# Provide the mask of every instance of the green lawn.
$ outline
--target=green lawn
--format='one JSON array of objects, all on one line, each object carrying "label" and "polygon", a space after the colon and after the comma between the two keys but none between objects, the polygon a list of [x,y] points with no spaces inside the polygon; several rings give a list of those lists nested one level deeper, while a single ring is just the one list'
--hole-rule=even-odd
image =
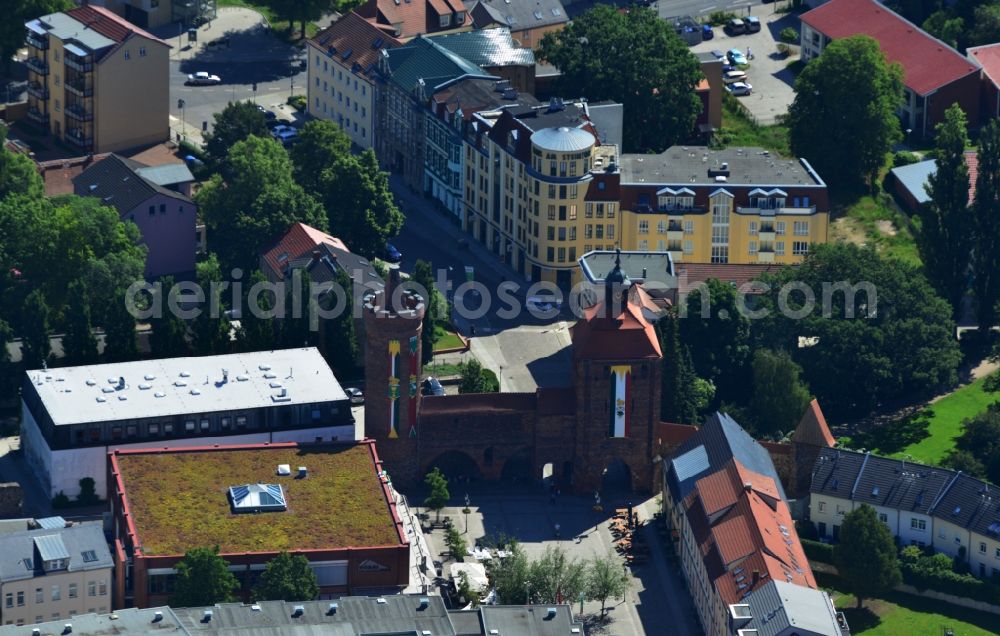
[{"label": "green lawn", "polygon": [[439,325],[435,327],[436,338],[437,337],[434,347],[434,352],[450,349],[460,348],[464,347],[464,343],[461,338],[454,332]]},{"label": "green lawn", "polygon": [[716,135],[716,142],[723,146],[730,146],[745,147],[752,146],[761,147],[778,153],[784,156],[791,156],[788,138],[788,127],[781,125],[759,126],[752,122],[740,108],[735,98],[725,95],[723,101],[722,128]]},{"label": "green lawn", "polygon": [[831,239],[857,243],[874,244],[881,254],[915,265],[921,265],[920,257],[907,218],[881,202],[869,196],[864,196],[846,206],[841,216],[832,222]]},{"label": "green lawn", "polygon": [[988,636],[1000,633],[1000,616],[971,610],[909,594],[891,593],[884,599],[866,600],[864,609],[854,609],[857,600],[851,595],[834,592],[835,605],[844,612],[852,634],[862,634],[866,636],[939,636],[945,633],[945,629],[950,628],[956,636]]},{"label": "green lawn", "polygon": [[[258,11],[267,19],[276,35],[285,40],[291,43],[296,40],[290,35],[297,35],[297,30],[293,33],[289,31],[289,25],[287,20],[279,19],[271,8],[264,4],[258,4],[254,2],[246,0],[218,0],[217,6],[222,7],[238,7],[249,8]],[[317,26],[311,22],[306,22],[306,37],[313,37],[317,31]]]},{"label": "green lawn", "polygon": [[461,365],[457,364],[445,364],[434,364],[425,366],[424,371],[425,375],[439,377],[456,376],[461,374]]},{"label": "green lawn", "polygon": [[988,393],[983,390],[985,377],[959,389],[950,395],[936,402],[916,416],[923,427],[923,420],[927,422],[927,437],[904,448],[894,455],[900,457],[907,455],[920,462],[937,465],[955,446],[955,438],[961,434],[963,421],[985,411],[990,404],[997,402],[1000,397],[996,394]]}]

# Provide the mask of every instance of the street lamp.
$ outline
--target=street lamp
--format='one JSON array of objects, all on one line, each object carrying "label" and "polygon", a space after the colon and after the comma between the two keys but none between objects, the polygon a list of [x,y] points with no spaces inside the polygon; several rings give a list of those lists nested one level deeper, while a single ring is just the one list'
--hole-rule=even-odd
[{"label": "street lamp", "polygon": [[468,534],[468,516],[471,512],[470,507],[470,496],[466,492],[464,502],[465,500],[465,507],[462,512],[464,513],[465,517],[465,534]]},{"label": "street lamp", "polygon": [[525,584],[526,590],[526,605],[530,605],[530,582],[526,582]]},{"label": "street lamp", "polygon": [[185,112],[186,104],[185,100],[181,98],[182,99],[178,99],[178,107],[182,112],[182,138],[186,139],[186,117]]},{"label": "street lamp", "polygon": [[623,562],[622,566],[623,574],[623,582],[626,584],[623,586],[622,601],[623,603],[626,597],[627,589],[628,575],[627,564]]}]

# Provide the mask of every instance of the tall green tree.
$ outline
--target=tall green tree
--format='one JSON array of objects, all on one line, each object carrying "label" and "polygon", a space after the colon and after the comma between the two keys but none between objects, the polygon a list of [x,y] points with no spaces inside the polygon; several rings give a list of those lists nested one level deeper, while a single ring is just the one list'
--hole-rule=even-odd
[{"label": "tall green tree", "polygon": [[529,569],[529,577],[537,602],[550,604],[572,602],[587,588],[587,567],[586,563],[570,557],[565,550],[560,547],[548,546],[540,558],[532,563]]},{"label": "tall green tree", "polygon": [[530,574],[531,564],[522,546],[517,541],[512,541],[507,545],[508,556],[503,559],[494,559],[487,562],[487,573],[491,586],[496,592],[499,603],[507,605],[528,604],[533,596],[530,584]]},{"label": "tall green tree", "polygon": [[139,354],[136,336],[136,319],[126,305],[124,291],[119,291],[110,304],[106,309],[104,358],[106,362],[118,362],[131,361],[137,359]]},{"label": "tall green tree", "polygon": [[259,600],[282,600],[288,602],[315,600],[319,593],[319,588],[315,572],[310,568],[308,560],[303,555],[291,555],[287,552],[282,551],[268,563],[254,592],[254,599]]},{"label": "tall green tree", "polygon": [[6,402],[16,400],[19,381],[19,376],[16,365],[12,364],[9,347],[13,340],[13,332],[5,321],[0,318],[0,401]]},{"label": "tall green tree", "polygon": [[293,223],[300,222],[319,228],[327,228],[327,217],[322,207],[293,180],[292,165],[284,148],[276,140],[251,136],[246,139],[235,143],[227,156],[223,170],[226,178],[216,175],[199,191],[196,198],[208,227],[212,250],[217,253],[221,265],[226,272],[237,266],[249,271],[255,268],[259,251],[269,242],[284,234]]},{"label": "tall green tree", "polygon": [[211,606],[216,604],[235,600],[234,592],[240,584],[229,569],[229,563],[219,555],[219,546],[211,548],[204,547],[194,548],[186,552],[184,558],[175,565],[177,571],[173,595],[170,604],[177,607],[190,607]]},{"label": "tall green tree", "polygon": [[801,369],[786,351],[775,352],[767,349],[758,349],[754,354],[752,362],[753,376],[753,393],[749,404],[756,422],[755,433],[759,436],[779,436],[794,429],[809,404],[811,397],[808,387],[801,377]]},{"label": "tall green tree", "polygon": [[696,288],[688,294],[685,306],[686,315],[680,317],[681,341],[689,347],[696,376],[710,380],[717,388],[716,401],[745,402],[749,388],[745,380],[751,352],[750,321],[741,310],[733,287],[716,279],[709,279],[704,287]]},{"label": "tall green tree", "polygon": [[237,345],[241,351],[263,351],[275,349],[277,344],[276,320],[266,317],[274,307],[275,300],[272,293],[266,290],[258,296],[251,297],[254,286],[265,283],[266,279],[260,270],[255,270],[243,286],[243,293],[240,311],[240,326],[237,332]]},{"label": "tall green tree", "polygon": [[151,352],[155,358],[167,358],[185,356],[190,352],[187,337],[187,324],[170,306],[170,301],[173,297],[175,306],[179,297],[173,277],[167,276],[160,279],[160,289],[154,292],[154,306],[159,298],[159,308],[154,310],[154,315],[148,320],[152,330],[149,341]]},{"label": "tall green tree", "polygon": [[434,346],[438,338],[436,327],[441,317],[438,316],[438,305],[437,298],[439,294],[435,287],[432,263],[422,260],[417,260],[414,266],[414,270],[411,280],[425,290],[427,298],[425,300],[426,309],[422,325],[421,339],[422,343],[422,362],[426,364],[432,361]]},{"label": "tall green tree", "polygon": [[245,140],[252,135],[263,138],[269,137],[269,131],[264,114],[258,109],[257,105],[249,101],[230,101],[222,111],[213,114],[214,121],[212,131],[205,135],[205,148],[215,167],[223,167],[231,148],[238,142]]},{"label": "tall green tree", "polygon": [[669,24],[652,9],[633,7],[626,13],[620,13],[615,6],[598,4],[560,30],[546,34],[538,48],[538,56],[561,70],[557,89],[563,95],[584,95],[592,101],[611,100],[621,103],[631,115],[625,120],[624,145],[628,151],[659,151],[689,138],[702,105],[693,90],[701,78],[699,62]]},{"label": "tall green tree", "polygon": [[970,24],[971,28],[967,37],[966,46],[976,46],[988,44],[1000,41],[1000,4],[994,3],[987,3],[976,7],[974,11],[974,17]]},{"label": "tall green tree", "polygon": [[472,393],[490,393],[499,392],[500,388],[498,378],[490,371],[482,366],[480,362],[474,358],[470,358],[468,361],[462,364],[459,387],[459,394]]},{"label": "tall green tree", "polygon": [[47,14],[72,8],[75,4],[70,0],[8,0],[4,5],[4,19],[0,21],[0,72],[6,73],[10,68],[12,58],[18,50],[24,46],[25,33],[24,24],[29,21]]},{"label": "tall green tree", "polygon": [[863,503],[860,507],[845,515],[840,528],[839,541],[834,548],[833,559],[840,575],[857,599],[857,609],[862,608],[865,599],[880,596],[902,582],[902,578],[893,537],[887,525],[879,520],[873,507]]},{"label": "tall green tree", "polygon": [[227,308],[223,301],[223,294],[219,285],[213,292],[213,284],[222,282],[221,268],[215,253],[196,265],[196,273],[197,283],[205,295],[205,301],[200,308],[201,312],[193,320],[191,326],[193,350],[198,355],[220,354],[229,352],[231,343],[230,336],[231,324],[225,312]]},{"label": "tall green tree", "polygon": [[327,120],[318,120],[306,124],[292,153],[298,182],[323,205],[329,216],[329,229],[345,242],[352,251],[370,258],[380,255],[386,241],[397,235],[402,228],[404,217],[396,204],[389,187],[388,174],[381,170],[373,151],[367,150],[357,156],[349,152],[349,141],[336,124]]},{"label": "tall green tree", "polygon": [[73,365],[81,365],[96,362],[98,355],[98,344],[91,321],[90,300],[86,289],[82,281],[76,280],[70,284],[67,302],[68,309],[65,330],[62,342],[62,346],[66,363]]},{"label": "tall green tree", "polygon": [[628,588],[628,579],[618,559],[610,551],[607,555],[595,557],[588,568],[587,595],[589,599],[601,602],[601,615],[606,614],[606,603],[608,599],[617,596],[624,595]]},{"label": "tall green tree", "polygon": [[[8,133],[8,127],[0,122],[0,200],[12,192],[27,195],[33,198],[40,198],[44,193],[43,183],[37,168],[32,160],[27,155],[13,152],[6,147],[5,143]],[[23,22],[18,33],[23,36]],[[1,33],[5,27],[0,27]],[[4,45],[0,43],[0,50]]]},{"label": "tall green tree", "polygon": [[858,187],[864,183],[873,184],[889,150],[902,139],[897,111],[903,100],[903,76],[901,67],[895,63],[888,63],[876,40],[864,35],[833,40],[819,56],[803,68],[794,85],[795,97],[790,107],[787,120],[792,153],[807,159],[829,184],[840,187]]},{"label": "tall green tree", "polygon": [[957,47],[960,39],[962,38],[965,27],[964,20],[960,17],[951,17],[950,12],[943,10],[938,10],[929,16],[923,23],[922,28],[929,33],[945,42],[953,47]]},{"label": "tall green tree", "polygon": [[974,224],[975,247],[973,251],[973,287],[977,303],[980,334],[986,334],[997,321],[997,304],[1000,299],[1000,206],[1000,123],[994,118],[980,133],[978,156],[979,165],[974,202],[972,208]]},{"label": "tall green tree", "polygon": [[[324,337],[324,351],[326,360],[334,370],[339,378],[353,378],[357,370],[357,363],[359,352],[359,345],[355,325],[353,309],[353,284],[345,271],[339,271],[334,280],[334,284],[344,291],[345,306],[334,316],[323,321]],[[332,295],[328,295],[326,309],[333,309],[328,303],[333,302]]]},{"label": "tall green tree", "polygon": [[661,418],[665,421],[688,424],[694,424],[698,421],[699,409],[698,379],[693,369],[690,351],[680,337],[680,320],[675,309],[671,308],[656,324],[659,335],[663,357],[662,361]]},{"label": "tall green tree", "polygon": [[284,311],[279,323],[280,327],[279,340],[284,347],[298,347],[315,345],[318,340],[318,331],[313,329],[310,316],[316,309],[310,290],[311,278],[306,268],[295,268],[285,278],[285,288]]},{"label": "tall green tree", "polygon": [[424,480],[425,486],[429,489],[429,493],[424,501],[424,505],[429,509],[435,511],[437,520],[440,520],[440,512],[445,506],[450,498],[450,494],[446,477],[441,472],[439,468],[435,467],[432,471],[426,474]]},{"label": "tall green tree", "polygon": [[968,270],[973,241],[973,218],[969,210],[969,176],[964,154],[967,143],[965,113],[958,104],[954,104],[945,112],[945,120],[936,126],[936,171],[930,175],[926,189],[931,201],[919,208],[921,221],[918,243],[927,276],[939,294],[948,301],[957,318],[968,286]]},{"label": "tall green tree", "polygon": [[949,465],[957,463],[968,463],[975,467],[973,463],[969,461],[969,455],[978,464],[981,471],[981,475],[996,483],[1000,477],[1000,410],[994,404],[984,412],[963,422],[963,432],[958,438],[956,444],[958,452],[954,455],[949,456]]},{"label": "tall green tree", "polygon": [[37,369],[48,363],[51,355],[50,332],[50,311],[44,295],[41,291],[36,289],[27,296],[21,309],[22,339],[22,362],[25,369]]}]

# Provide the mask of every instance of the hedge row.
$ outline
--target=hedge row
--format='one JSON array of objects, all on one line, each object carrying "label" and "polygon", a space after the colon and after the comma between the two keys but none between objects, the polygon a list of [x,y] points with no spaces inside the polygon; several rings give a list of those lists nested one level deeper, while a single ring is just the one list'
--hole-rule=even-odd
[{"label": "hedge row", "polygon": [[833,564],[833,545],[816,541],[805,539],[800,539],[800,543],[802,544],[805,554],[809,560],[830,564]]},{"label": "hedge row", "polygon": [[1000,586],[987,580],[980,579],[970,574],[960,574],[950,570],[944,570],[930,566],[931,557],[924,557],[915,562],[902,561],[900,565],[904,582],[922,591],[927,589],[1000,606]]}]

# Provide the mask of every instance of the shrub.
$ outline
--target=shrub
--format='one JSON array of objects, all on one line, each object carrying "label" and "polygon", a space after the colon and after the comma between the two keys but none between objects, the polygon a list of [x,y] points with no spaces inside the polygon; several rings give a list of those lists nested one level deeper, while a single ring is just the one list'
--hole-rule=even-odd
[{"label": "shrub", "polygon": [[707,21],[707,23],[713,26],[723,26],[730,20],[738,17],[735,13],[722,11],[716,11],[709,14]]},{"label": "shrub", "polygon": [[1000,585],[975,577],[970,574],[956,572],[951,558],[943,554],[927,556],[918,547],[908,546],[902,550],[900,560],[904,583],[922,590],[928,589],[992,604],[1000,604]]},{"label": "shrub", "polygon": [[93,478],[89,477],[79,479],[80,493],[77,497],[77,503],[82,506],[87,506],[99,504],[101,500],[97,494],[95,488],[95,482]]},{"label": "shrub", "polygon": [[780,31],[779,35],[779,39],[783,42],[788,44],[792,44],[796,43],[799,39],[799,34],[797,30],[792,27],[786,27]]},{"label": "shrub", "polygon": [[811,522],[804,520],[797,520],[795,523],[796,530],[800,538],[804,540],[818,541],[819,537],[817,529]]},{"label": "shrub", "polygon": [[299,111],[305,111],[307,104],[307,97],[304,95],[293,95],[288,98],[287,103],[294,108]]},{"label": "shrub", "polygon": [[833,545],[807,539],[800,539],[801,543],[808,560],[831,564],[833,563],[833,555],[834,549]]},{"label": "shrub", "polygon": [[893,154],[893,167],[896,168],[920,162],[921,158],[912,152],[904,151],[898,151]]},{"label": "shrub", "polygon": [[52,507],[55,509],[62,509],[70,507],[71,501],[67,495],[63,491],[59,491],[52,499]]}]

